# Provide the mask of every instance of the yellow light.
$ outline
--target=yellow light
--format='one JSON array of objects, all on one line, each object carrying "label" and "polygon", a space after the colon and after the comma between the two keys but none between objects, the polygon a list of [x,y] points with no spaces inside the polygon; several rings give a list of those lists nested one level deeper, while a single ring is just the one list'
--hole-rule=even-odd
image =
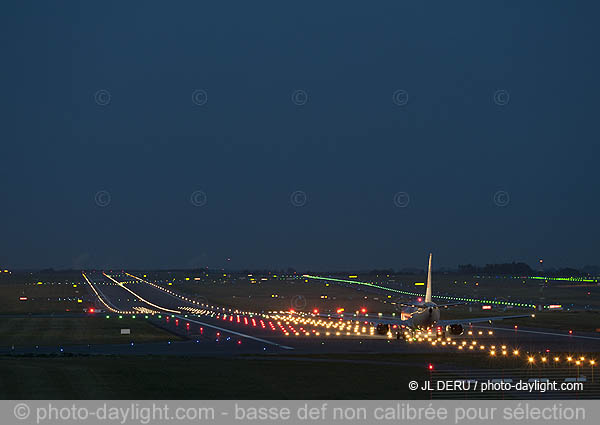
[{"label": "yellow light", "polygon": [[493,349],[491,352],[490,350],[490,355],[493,356],[495,356],[495,352]]},{"label": "yellow light", "polygon": [[541,360],[542,362],[546,362],[547,358],[546,360],[546,357],[542,357]]},{"label": "yellow light", "polygon": [[519,351],[518,350],[514,350],[513,353],[513,355],[517,356],[518,354],[519,356]]},{"label": "yellow light", "polygon": [[529,357],[528,360],[531,364],[532,363],[534,362],[534,358],[533,357]]},{"label": "yellow light", "polygon": [[568,362],[572,361],[572,357],[568,356],[570,357],[567,357],[567,361],[570,361]]}]

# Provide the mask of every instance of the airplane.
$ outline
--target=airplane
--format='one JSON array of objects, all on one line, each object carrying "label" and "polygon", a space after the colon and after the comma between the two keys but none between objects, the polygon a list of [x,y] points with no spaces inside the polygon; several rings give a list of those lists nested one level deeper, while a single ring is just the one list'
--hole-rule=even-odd
[{"label": "airplane", "polygon": [[516,318],[531,317],[529,314],[519,315],[470,318],[449,320],[440,320],[441,314],[440,308],[447,308],[451,306],[466,304],[460,303],[437,304],[432,301],[432,273],[431,269],[432,259],[432,255],[430,252],[429,259],[426,292],[424,300],[420,298],[416,303],[401,303],[402,307],[400,318],[379,316],[375,317],[363,315],[361,316],[353,316],[353,319],[374,324],[378,334],[392,336],[392,328],[399,329],[396,332],[396,338],[411,338],[416,332],[429,331],[434,328],[438,329],[438,333],[445,337],[446,334],[458,336],[463,334],[465,325],[469,325],[473,323],[492,322],[492,321]]}]

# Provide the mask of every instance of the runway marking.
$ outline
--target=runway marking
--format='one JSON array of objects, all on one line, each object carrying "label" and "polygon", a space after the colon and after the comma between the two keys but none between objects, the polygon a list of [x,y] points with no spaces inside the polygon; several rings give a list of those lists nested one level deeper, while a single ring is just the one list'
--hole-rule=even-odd
[{"label": "runway marking", "polygon": [[212,328],[236,335],[253,340],[282,348],[288,350],[293,350],[294,348],[259,338],[231,330],[203,322],[202,322],[181,316],[177,315],[175,316],[185,321],[191,322]]},{"label": "runway marking", "polygon": [[[534,331],[530,330],[518,329],[517,330],[510,328],[493,327],[491,329],[508,331],[513,332],[520,332],[536,334],[552,336],[557,336],[573,338],[587,339],[596,340],[600,340],[600,337],[594,337],[578,335],[568,334],[562,334],[550,332]],[[472,326],[475,328],[485,329],[489,329],[489,327],[477,326]]]},{"label": "runway marking", "polygon": [[125,274],[136,279],[141,282],[148,284],[149,286],[153,288],[161,291],[165,294],[170,296],[178,300],[179,301],[183,300],[190,304],[193,304],[189,301],[186,301],[183,297],[183,296],[172,293],[161,287],[159,285],[153,284],[143,279],[129,273],[125,272]]},{"label": "runway marking", "polygon": [[165,311],[173,313],[180,313],[182,312],[178,310],[174,310],[159,306],[148,301],[143,298],[128,288],[122,283],[117,281],[110,276],[105,273],[102,274],[114,282],[119,286],[132,294],[142,301],[151,306],[159,309]]},{"label": "runway marking", "polygon": [[124,314],[127,312],[123,310],[119,310],[106,296],[106,301],[101,297],[99,292],[101,292],[99,289],[97,290],[92,283],[88,278],[84,272],[82,272],[82,274],[84,278],[90,286],[93,291],[96,295],[100,302],[105,305],[106,308],[116,313],[120,314]]}]

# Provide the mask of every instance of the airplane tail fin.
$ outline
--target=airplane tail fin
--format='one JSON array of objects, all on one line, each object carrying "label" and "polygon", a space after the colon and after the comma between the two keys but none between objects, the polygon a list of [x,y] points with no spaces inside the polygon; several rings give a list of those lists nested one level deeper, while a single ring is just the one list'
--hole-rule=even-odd
[{"label": "airplane tail fin", "polygon": [[427,283],[425,299],[425,302],[428,303],[432,302],[432,286],[431,271],[432,255],[430,252],[428,268]]}]

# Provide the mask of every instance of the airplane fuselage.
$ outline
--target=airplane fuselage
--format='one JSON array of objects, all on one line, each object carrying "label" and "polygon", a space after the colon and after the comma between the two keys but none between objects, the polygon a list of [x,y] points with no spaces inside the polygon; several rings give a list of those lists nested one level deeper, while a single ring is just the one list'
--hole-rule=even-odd
[{"label": "airplane fuselage", "polygon": [[433,327],[440,319],[440,311],[435,303],[427,303],[414,307],[410,307],[402,310],[402,317],[409,320],[413,329],[427,329]]}]

